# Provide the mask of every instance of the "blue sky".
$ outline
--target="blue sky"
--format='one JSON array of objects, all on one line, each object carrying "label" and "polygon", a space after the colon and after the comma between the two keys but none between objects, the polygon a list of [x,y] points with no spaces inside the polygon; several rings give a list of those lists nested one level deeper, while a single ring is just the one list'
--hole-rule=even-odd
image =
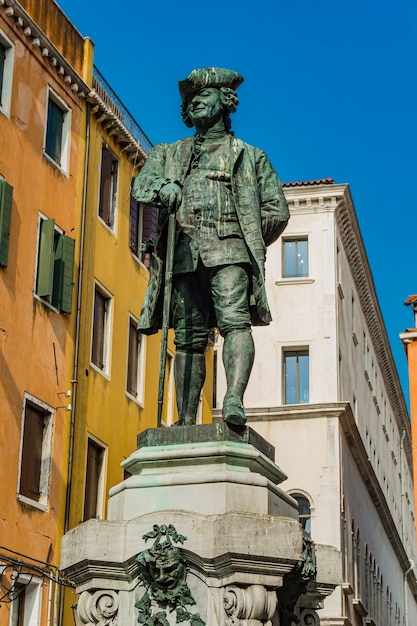
[{"label": "blue sky", "polygon": [[284,182],[332,177],[336,183],[349,183],[383,315],[406,398],[408,394],[407,364],[398,333],[413,325],[413,312],[402,303],[409,294],[417,293],[415,228],[416,200],[413,184],[416,179],[417,115],[417,5],[416,1],[356,0],[335,2],[327,0],[258,0],[254,2],[222,2],[126,0],[119,4],[111,0],[57,0],[82,35],[91,38],[95,44],[95,64],[152,141],[173,141],[191,133],[180,121],[177,81],[186,77],[193,68],[203,66],[231,67],[241,73],[246,80],[239,89],[240,105],[233,119],[233,128],[237,136],[265,150]]}]

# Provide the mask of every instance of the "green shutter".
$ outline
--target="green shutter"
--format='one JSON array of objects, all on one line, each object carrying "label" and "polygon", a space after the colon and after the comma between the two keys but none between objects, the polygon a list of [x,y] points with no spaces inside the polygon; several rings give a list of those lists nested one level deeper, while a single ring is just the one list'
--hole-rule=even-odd
[{"label": "green shutter", "polygon": [[36,293],[41,297],[52,296],[54,264],[54,249],[55,219],[46,219],[41,222],[40,229],[40,234],[38,260],[38,267]]},{"label": "green shutter", "polygon": [[12,201],[12,196],[13,188],[5,181],[0,181],[0,266],[7,267],[8,251],[10,228]]},{"label": "green shutter", "polygon": [[55,253],[53,291],[52,305],[61,311],[67,313],[71,313],[71,309],[73,282],[73,272],[74,256],[75,240],[65,235],[60,235]]}]

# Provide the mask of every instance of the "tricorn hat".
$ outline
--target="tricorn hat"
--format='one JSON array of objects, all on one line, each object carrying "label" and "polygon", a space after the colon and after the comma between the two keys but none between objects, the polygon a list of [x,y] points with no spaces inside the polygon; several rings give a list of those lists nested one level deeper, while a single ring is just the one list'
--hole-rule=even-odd
[{"label": "tricorn hat", "polygon": [[227,87],[236,90],[244,79],[240,74],[232,70],[222,68],[210,67],[208,68],[193,69],[186,79],[179,81],[179,90],[183,103],[187,103],[190,98],[197,92],[206,87]]}]

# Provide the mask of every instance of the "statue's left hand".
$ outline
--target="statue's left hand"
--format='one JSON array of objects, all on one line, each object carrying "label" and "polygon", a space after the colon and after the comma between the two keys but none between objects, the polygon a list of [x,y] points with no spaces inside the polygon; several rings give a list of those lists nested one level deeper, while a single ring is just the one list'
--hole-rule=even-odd
[{"label": "statue's left hand", "polygon": [[170,213],[175,212],[179,205],[181,201],[182,193],[181,189],[175,182],[171,182],[166,184],[160,189],[159,194],[160,199],[163,205],[168,208]]}]

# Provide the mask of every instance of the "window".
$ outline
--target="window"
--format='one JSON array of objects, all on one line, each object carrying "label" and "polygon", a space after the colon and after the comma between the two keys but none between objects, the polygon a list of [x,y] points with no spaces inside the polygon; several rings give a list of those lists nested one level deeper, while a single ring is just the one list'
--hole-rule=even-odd
[{"label": "window", "polygon": [[14,59],[14,47],[12,43],[4,33],[0,29],[0,111],[9,117],[10,113],[10,108],[12,88],[13,67]]},{"label": "window", "polygon": [[298,505],[299,517],[299,521],[306,532],[310,534],[311,532],[311,506],[309,500],[305,496],[298,494],[291,493],[290,495],[297,501]]},{"label": "window", "polygon": [[288,404],[309,403],[309,354],[308,349],[291,349],[283,351],[284,404]]},{"label": "window", "polygon": [[12,203],[12,195],[13,189],[5,180],[0,180],[0,266],[7,267],[10,227]]},{"label": "window", "polygon": [[100,218],[114,231],[117,203],[117,192],[118,170],[118,161],[111,151],[103,144],[102,150],[100,188],[99,205],[98,213]]},{"label": "window", "polygon": [[38,256],[35,293],[44,300],[60,311],[66,313],[71,313],[73,278],[74,253],[75,241],[64,234],[56,227],[54,219],[46,219],[41,217],[39,227]]},{"label": "window", "polygon": [[25,574],[21,574],[14,584],[17,594],[11,604],[9,626],[38,626],[40,617],[42,581],[33,575]]},{"label": "window", "polygon": [[94,296],[93,327],[92,332],[92,346],[91,359],[92,363],[105,373],[109,374],[110,354],[111,311],[112,300],[110,295],[96,285]]},{"label": "window", "polygon": [[302,237],[304,238],[283,239],[283,278],[308,277],[308,241],[307,237]]},{"label": "window", "polygon": [[127,370],[127,392],[140,402],[143,402],[143,374],[144,344],[144,337],[137,329],[137,322],[131,317],[129,317],[128,355]]},{"label": "window", "polygon": [[156,236],[156,230],[158,213],[156,208],[138,202],[131,197],[130,208],[130,240],[129,244],[132,251],[146,266],[149,266],[149,246],[144,245],[153,242]]},{"label": "window", "polygon": [[71,112],[62,99],[49,89],[47,99],[47,112],[44,153],[64,172],[68,172],[71,118]]},{"label": "window", "polygon": [[93,439],[88,438],[85,489],[84,510],[83,521],[93,518],[102,517],[103,511],[104,497],[103,497],[105,481],[105,448]]},{"label": "window", "polygon": [[20,465],[18,491],[18,499],[29,500],[38,503],[42,508],[46,507],[49,496],[49,490],[51,459],[53,412],[52,408],[30,396],[26,395],[23,414],[20,456]]}]

